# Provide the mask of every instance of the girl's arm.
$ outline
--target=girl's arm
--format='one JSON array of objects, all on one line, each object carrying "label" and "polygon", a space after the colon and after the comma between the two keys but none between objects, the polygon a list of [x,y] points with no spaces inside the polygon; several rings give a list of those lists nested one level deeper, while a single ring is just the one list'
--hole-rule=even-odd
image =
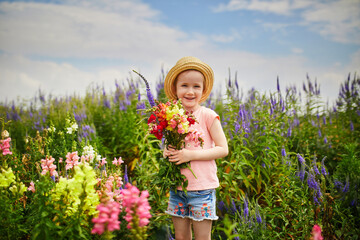
[{"label": "girl's arm", "polygon": [[210,129],[210,134],[215,144],[215,148],[196,150],[190,150],[186,149],[178,150],[169,149],[166,153],[169,157],[169,161],[174,162],[177,164],[188,162],[192,160],[211,160],[215,159],[222,158],[228,155],[228,146],[227,141],[220,122],[218,118],[216,118],[213,123]]}]

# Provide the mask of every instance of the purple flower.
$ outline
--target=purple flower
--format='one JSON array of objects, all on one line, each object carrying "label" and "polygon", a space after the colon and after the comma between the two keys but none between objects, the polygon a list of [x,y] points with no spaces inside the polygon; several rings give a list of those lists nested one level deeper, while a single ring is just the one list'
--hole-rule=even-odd
[{"label": "purple flower", "polygon": [[318,185],[316,179],[315,181],[315,176],[310,172],[309,172],[307,180],[308,186],[310,188],[316,190],[318,189]]},{"label": "purple flower", "polygon": [[303,165],[305,164],[305,161],[303,157],[299,154],[297,154],[298,159],[302,166]]},{"label": "purple flower", "polygon": [[352,121],[350,121],[350,130],[353,131],[354,131],[354,126]]},{"label": "purple flower", "polygon": [[127,185],[125,184],[129,182],[127,170],[127,165],[125,165],[124,178],[124,185]]},{"label": "purple flower", "polygon": [[110,108],[110,101],[106,99],[104,99],[103,103],[104,107],[109,108]]},{"label": "purple flower", "polygon": [[277,75],[277,91],[280,92],[279,78]]},{"label": "purple flower", "polygon": [[256,206],[255,212],[256,218],[256,220],[259,224],[262,223],[262,219],[257,205]]},{"label": "purple flower", "polygon": [[327,173],[325,168],[324,161],[326,159],[326,155],[322,160],[321,165],[321,174],[322,172],[323,176],[325,176],[329,173]]},{"label": "purple flower", "polygon": [[125,111],[127,109],[124,103],[122,102],[121,101],[119,108],[120,111]]},{"label": "purple flower", "polygon": [[245,197],[244,202],[244,216],[246,219],[249,215],[249,211],[247,197]]},{"label": "purple flower", "polygon": [[327,144],[328,142],[326,135],[324,138],[324,143]]},{"label": "purple flower", "polygon": [[305,175],[305,165],[303,164],[301,164],[301,168],[299,173],[299,177],[301,181],[304,181]]},{"label": "purple flower", "polygon": [[340,189],[343,185],[341,182],[335,179],[334,182],[334,184],[335,188]]},{"label": "purple flower", "polygon": [[237,71],[235,74],[235,86],[238,91],[239,88],[237,78]]},{"label": "purple flower", "polygon": [[142,103],[138,103],[137,106],[137,110],[146,109],[146,107],[145,102],[140,102]]},{"label": "purple flower", "polygon": [[320,205],[320,203],[318,199],[315,194],[314,192],[313,197],[315,205]]},{"label": "purple flower", "polygon": [[147,96],[150,106],[152,107],[156,106],[153,96],[151,92],[149,84],[147,80],[139,73],[134,70],[132,71],[134,72],[140,76],[144,81],[146,85]]},{"label": "purple flower", "polygon": [[291,127],[289,127],[287,133],[287,137],[291,137],[292,133],[292,131]]},{"label": "purple flower", "polygon": [[320,173],[317,166],[316,162],[316,158],[314,158],[313,162],[313,166],[314,172],[318,175],[320,175]]},{"label": "purple flower", "polygon": [[219,212],[223,212],[222,213],[226,211],[226,207],[224,202],[223,201],[219,201],[218,204],[218,209],[221,211]]},{"label": "purple flower", "polygon": [[347,193],[349,190],[349,183],[348,179],[347,179],[344,187],[342,191],[343,193]]},{"label": "purple flower", "polygon": [[232,199],[231,205],[231,209],[230,207],[232,214],[235,214],[237,211],[237,209],[234,201]]}]

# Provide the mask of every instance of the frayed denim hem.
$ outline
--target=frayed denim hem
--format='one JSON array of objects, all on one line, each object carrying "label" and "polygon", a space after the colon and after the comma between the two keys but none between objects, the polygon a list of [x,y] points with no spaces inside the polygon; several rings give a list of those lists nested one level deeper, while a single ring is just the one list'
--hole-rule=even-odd
[{"label": "frayed denim hem", "polygon": [[197,219],[193,217],[189,216],[183,216],[171,213],[167,211],[165,211],[165,213],[171,216],[184,218],[188,218],[194,221],[198,221],[199,222],[205,220],[209,220],[214,221],[218,220],[218,216],[215,217],[217,218],[206,218],[206,217],[201,219]]}]

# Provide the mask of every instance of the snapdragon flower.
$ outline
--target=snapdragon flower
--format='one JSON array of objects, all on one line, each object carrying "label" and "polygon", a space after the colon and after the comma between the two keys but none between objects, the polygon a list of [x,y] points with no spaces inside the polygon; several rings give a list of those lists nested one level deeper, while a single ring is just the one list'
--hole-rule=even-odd
[{"label": "snapdragon flower", "polygon": [[4,140],[0,140],[0,148],[2,152],[3,155],[12,155],[12,152],[10,150],[10,144],[11,138],[7,137],[9,138],[7,138]]},{"label": "snapdragon flower", "polygon": [[66,156],[66,163],[67,163],[65,167],[66,170],[68,170],[74,167],[75,166],[77,166],[81,163],[79,162],[80,156],[79,158],[78,153],[77,151],[75,152],[71,152],[73,153],[68,152]]},{"label": "snapdragon flower", "polygon": [[[87,212],[87,215],[93,216],[97,213],[96,207],[99,203],[99,197],[95,189],[96,183],[97,185],[96,174],[92,167],[90,167],[88,163],[82,163],[79,165],[74,167],[74,177],[70,179],[60,177],[59,181],[56,185],[52,193],[52,198],[54,202],[59,203],[66,204],[68,205],[65,212],[65,215],[69,216],[74,214],[79,208],[80,204],[82,204],[81,208],[83,212]],[[59,204],[55,206],[57,209],[61,209],[63,206]]]},{"label": "snapdragon flower", "polygon": [[123,205],[125,208],[126,214],[125,219],[128,223],[127,228],[132,229],[132,228],[137,229],[139,226],[140,228],[145,226],[149,223],[149,219],[151,218],[150,210],[151,208],[148,202],[149,193],[145,190],[140,193],[139,189],[127,182],[126,187],[127,188],[122,190],[123,198]]},{"label": "snapdragon flower", "polygon": [[9,189],[14,195],[15,195],[19,194],[20,196],[23,195],[23,194],[27,189],[25,185],[21,182],[20,183],[12,185]]},{"label": "snapdragon flower", "polygon": [[9,132],[6,130],[4,130],[1,135],[2,138],[4,139],[9,137]]},{"label": "snapdragon flower", "polygon": [[56,160],[50,156],[49,158],[47,155],[45,159],[41,159],[41,164],[42,170],[41,174],[45,176],[48,171],[50,174],[50,176],[58,176],[58,174],[56,170],[54,170],[58,167],[52,163]]},{"label": "snapdragon flower", "polygon": [[320,226],[316,224],[316,225],[313,226],[312,233],[312,239],[315,240],[323,240],[321,227]]},{"label": "snapdragon flower", "polygon": [[115,165],[121,165],[123,162],[124,164],[124,162],[120,156],[118,159],[114,158],[114,161],[111,162]]},{"label": "snapdragon flower", "polygon": [[32,181],[31,180],[30,185],[27,189],[28,191],[32,191],[34,194],[36,190],[35,187],[34,182]]},{"label": "snapdragon flower", "polygon": [[83,149],[83,153],[82,154],[87,157],[88,157],[90,162],[92,163],[95,158],[95,152],[94,148],[90,145],[87,145],[89,146],[85,146]]},{"label": "snapdragon flower", "polygon": [[4,187],[6,188],[10,186],[14,181],[15,183],[15,176],[11,168],[6,169],[8,170],[2,169],[1,168],[0,177],[0,187]]},{"label": "snapdragon flower", "polygon": [[66,119],[66,126],[69,126],[65,129],[67,129],[67,133],[69,134],[73,134],[72,133],[77,131],[78,127],[78,124],[69,119]]},{"label": "snapdragon flower", "polygon": [[120,228],[120,221],[118,220],[118,216],[120,212],[120,204],[114,201],[112,201],[105,204],[102,203],[97,206],[97,210],[99,211],[99,214],[97,218],[93,218],[91,222],[95,223],[94,227],[91,232],[93,234],[97,234],[101,235],[102,234],[106,231],[110,231],[119,230]]}]

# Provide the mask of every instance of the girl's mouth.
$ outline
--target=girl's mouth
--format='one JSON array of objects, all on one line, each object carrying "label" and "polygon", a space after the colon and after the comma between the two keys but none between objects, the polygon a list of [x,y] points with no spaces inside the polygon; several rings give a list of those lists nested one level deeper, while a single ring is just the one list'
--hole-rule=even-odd
[{"label": "girl's mouth", "polygon": [[186,100],[191,101],[195,99],[195,97],[184,97]]}]

